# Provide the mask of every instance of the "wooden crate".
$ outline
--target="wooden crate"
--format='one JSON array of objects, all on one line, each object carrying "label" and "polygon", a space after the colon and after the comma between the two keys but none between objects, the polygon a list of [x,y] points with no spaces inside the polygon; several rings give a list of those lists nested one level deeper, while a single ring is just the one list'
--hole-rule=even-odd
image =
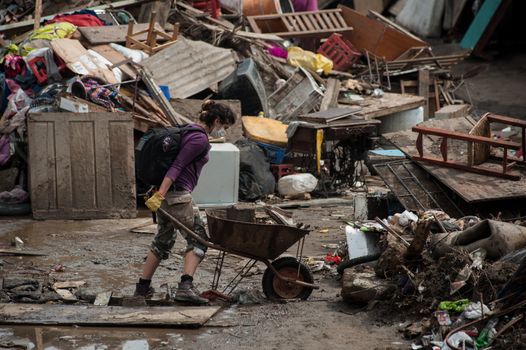
[{"label": "wooden crate", "polygon": [[136,199],[133,130],[133,123],[131,115],[122,113],[72,113],[53,113],[31,114],[28,119],[29,161],[29,183],[33,214],[36,219],[76,219],[131,218],[136,216]]}]

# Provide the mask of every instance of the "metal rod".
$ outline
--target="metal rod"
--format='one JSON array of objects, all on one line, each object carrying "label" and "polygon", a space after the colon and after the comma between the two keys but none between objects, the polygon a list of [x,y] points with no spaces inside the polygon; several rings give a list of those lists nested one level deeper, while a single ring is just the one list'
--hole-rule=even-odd
[{"label": "metal rod", "polygon": [[370,78],[370,82],[371,84],[373,80],[371,64],[369,54],[369,53],[366,49],[366,55],[368,66],[369,74]]},{"label": "metal rod", "polygon": [[[406,162],[401,162],[402,165],[412,177],[413,179],[420,187],[432,200],[439,209],[443,211],[443,210],[435,199],[432,194],[442,194],[446,197],[448,201],[458,212],[461,216],[465,216],[463,212],[456,204],[445,192],[441,190],[440,192],[429,192],[420,181],[412,171],[407,167]],[[433,181],[436,187],[440,189],[440,185]]]},{"label": "metal rod", "polygon": [[[249,260],[245,266],[241,271],[229,284],[224,290],[224,294],[225,293],[229,296],[237,287],[245,277],[248,272],[254,267],[257,262],[256,260]],[[239,277],[233,286],[231,287],[229,292],[227,294],[226,292],[227,288],[231,285],[238,276],[240,276]],[[247,269],[247,266],[250,262],[251,264]]]},{"label": "metal rod", "polygon": [[220,254],[217,261],[216,262],[216,267],[214,272],[214,276],[212,284],[212,290],[217,290],[218,287],[224,261],[225,255],[226,254],[224,251],[220,251]]}]

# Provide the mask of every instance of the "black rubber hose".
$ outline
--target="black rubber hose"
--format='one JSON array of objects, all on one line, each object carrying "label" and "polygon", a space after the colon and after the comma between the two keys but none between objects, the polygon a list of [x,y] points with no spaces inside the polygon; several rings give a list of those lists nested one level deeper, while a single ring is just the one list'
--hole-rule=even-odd
[{"label": "black rubber hose", "polygon": [[338,265],[337,270],[338,274],[343,274],[344,270],[350,267],[369,262],[376,260],[380,257],[381,253],[375,253],[377,254],[373,254],[359,257],[343,261]]}]

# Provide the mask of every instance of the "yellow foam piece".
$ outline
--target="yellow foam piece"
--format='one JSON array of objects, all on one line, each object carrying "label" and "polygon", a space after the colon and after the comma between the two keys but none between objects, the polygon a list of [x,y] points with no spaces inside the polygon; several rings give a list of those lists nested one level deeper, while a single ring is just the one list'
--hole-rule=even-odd
[{"label": "yellow foam piece", "polygon": [[288,142],[286,131],[287,125],[279,121],[262,117],[242,116],[242,122],[243,128],[246,137],[252,140],[261,142],[281,147],[286,147]]}]

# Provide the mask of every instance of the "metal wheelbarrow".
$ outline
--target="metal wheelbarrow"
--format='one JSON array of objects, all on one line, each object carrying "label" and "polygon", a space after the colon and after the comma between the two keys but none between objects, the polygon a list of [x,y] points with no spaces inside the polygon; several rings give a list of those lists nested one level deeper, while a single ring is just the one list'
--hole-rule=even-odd
[{"label": "metal wheelbarrow", "polygon": [[[307,299],[314,289],[320,288],[313,283],[313,276],[309,268],[301,262],[305,238],[309,231],[305,229],[286,225],[272,224],[263,224],[230,220],[220,210],[206,210],[209,231],[210,241],[206,241],[163,209],[158,209],[175,224],[174,225],[195,240],[208,247],[218,250],[220,254],[217,260],[212,285],[212,290],[217,290],[226,253],[250,259],[242,269],[228,284],[222,292],[229,296],[258,261],[263,262],[267,267],[263,274],[262,285],[264,294],[270,299]],[[283,253],[297,242],[296,256],[278,257]]]}]

